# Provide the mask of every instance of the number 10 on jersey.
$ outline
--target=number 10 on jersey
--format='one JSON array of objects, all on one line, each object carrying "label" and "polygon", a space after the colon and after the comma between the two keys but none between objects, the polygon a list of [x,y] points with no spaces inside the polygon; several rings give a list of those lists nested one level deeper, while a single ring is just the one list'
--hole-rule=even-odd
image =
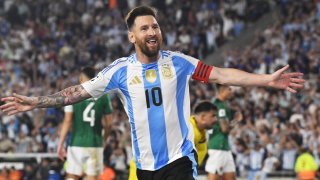
[{"label": "number 10 on jersey", "polygon": [[151,108],[150,107],[151,102],[154,106],[161,106],[163,101],[162,99],[162,95],[161,88],[159,87],[154,87],[150,89],[146,89],[145,92],[147,108]]}]

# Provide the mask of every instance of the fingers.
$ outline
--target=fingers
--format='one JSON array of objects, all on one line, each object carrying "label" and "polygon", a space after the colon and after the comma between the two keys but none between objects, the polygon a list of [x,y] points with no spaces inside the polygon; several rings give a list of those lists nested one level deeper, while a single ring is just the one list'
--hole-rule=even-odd
[{"label": "fingers", "polygon": [[64,160],[64,154],[62,153],[57,154],[59,155],[59,160],[60,158],[63,162]]},{"label": "fingers", "polygon": [[2,100],[0,101],[14,101],[15,99],[15,97],[5,97],[0,99]]},{"label": "fingers", "polygon": [[15,102],[9,102],[5,104],[1,106],[0,105],[0,109],[4,111],[8,108],[12,107],[13,106],[14,108],[15,104],[14,106]]},{"label": "fingers", "polygon": [[3,109],[3,112],[7,113],[8,112],[15,110],[16,110],[15,106],[11,106],[5,109]]},{"label": "fingers", "polygon": [[304,79],[296,78],[290,78],[290,81],[293,82],[299,83],[303,83],[306,81]]},{"label": "fingers", "polygon": [[13,93],[13,95],[16,99],[14,100],[18,100],[23,101],[21,100],[25,99],[25,96],[19,95],[20,94]]},{"label": "fingers", "polygon": [[292,87],[300,89],[304,87],[304,85],[303,84],[291,83],[290,82],[289,86]]},{"label": "fingers", "polygon": [[289,65],[287,65],[285,66],[277,71],[277,72],[281,74],[289,68]]},{"label": "fingers", "polygon": [[288,86],[286,89],[288,91],[292,93],[297,93],[297,91],[293,89]]},{"label": "fingers", "polygon": [[8,115],[12,115],[17,113],[19,112],[16,107],[15,104],[15,102],[10,102],[4,105],[0,106],[0,108],[4,113]]}]

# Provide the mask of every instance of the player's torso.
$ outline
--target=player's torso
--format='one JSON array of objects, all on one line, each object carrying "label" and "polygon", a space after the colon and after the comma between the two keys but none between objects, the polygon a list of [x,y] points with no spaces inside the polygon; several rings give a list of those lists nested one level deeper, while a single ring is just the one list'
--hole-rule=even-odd
[{"label": "player's torso", "polygon": [[[192,149],[192,142],[185,141],[190,134],[188,131],[190,125],[189,120],[190,110],[184,106],[189,104],[188,84],[189,76],[187,76],[182,63],[174,62],[168,53],[162,53],[163,58],[153,63],[148,64],[134,63],[130,63],[118,74],[120,98],[124,105],[128,114],[132,132],[134,149],[137,160],[141,163],[141,167],[137,166],[138,168],[149,169],[154,169],[164,165],[176,155],[181,157],[181,149]],[[155,161],[151,168],[152,161]],[[185,145],[182,143],[190,143]],[[143,167],[144,163],[147,166]]]}]

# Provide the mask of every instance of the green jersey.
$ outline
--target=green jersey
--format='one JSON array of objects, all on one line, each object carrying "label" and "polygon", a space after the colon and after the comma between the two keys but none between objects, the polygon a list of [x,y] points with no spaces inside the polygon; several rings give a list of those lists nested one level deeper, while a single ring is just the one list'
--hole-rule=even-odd
[{"label": "green jersey", "polygon": [[102,147],[103,138],[102,135],[102,118],[106,115],[112,113],[112,108],[109,96],[106,94],[101,97],[95,101],[93,98],[85,100],[76,104],[65,107],[65,112],[73,112],[73,119],[72,124],[71,139],[70,146],[85,147]]},{"label": "green jersey", "polygon": [[[230,150],[229,144],[228,141],[228,134],[222,132],[219,123],[216,123],[213,125],[212,132],[209,136],[209,138],[208,149],[223,150]],[[218,119],[219,121],[224,120],[230,121],[231,117],[231,113],[229,108],[228,108],[226,103],[217,99],[216,98],[213,102],[213,104],[217,107],[218,111]]]}]

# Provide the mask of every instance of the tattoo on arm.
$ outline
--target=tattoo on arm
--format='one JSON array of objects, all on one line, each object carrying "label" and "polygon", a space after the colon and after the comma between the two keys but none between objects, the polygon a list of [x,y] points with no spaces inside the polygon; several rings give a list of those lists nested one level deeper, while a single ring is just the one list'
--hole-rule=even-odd
[{"label": "tattoo on arm", "polygon": [[84,100],[91,97],[89,93],[84,89],[82,85],[77,85],[65,89],[59,92],[52,95],[38,97],[37,102],[37,107],[41,108],[54,107],[58,107],[73,104],[80,101]]}]

